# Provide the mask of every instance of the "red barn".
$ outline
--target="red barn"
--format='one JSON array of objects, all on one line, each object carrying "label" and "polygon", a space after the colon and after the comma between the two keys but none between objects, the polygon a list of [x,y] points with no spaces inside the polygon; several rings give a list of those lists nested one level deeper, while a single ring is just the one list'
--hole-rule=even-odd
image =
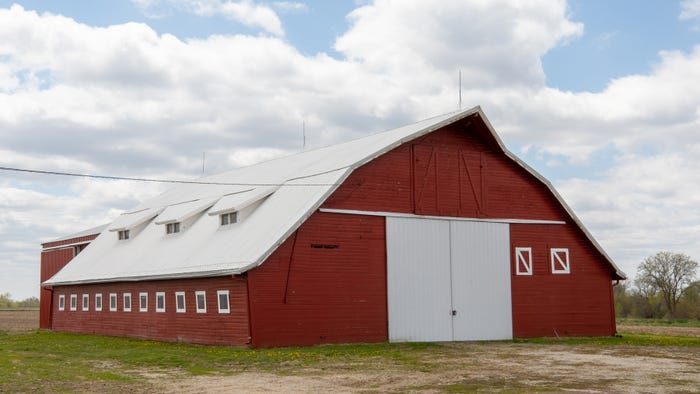
[{"label": "red barn", "polygon": [[607,336],[616,333],[611,283],[626,278],[547,181],[505,148],[479,107],[441,116],[360,139],[202,178],[199,184],[183,184],[121,215],[55,276],[43,282],[52,293],[50,328],[57,330],[209,344],[248,345],[255,347],[355,342],[477,340],[545,336]]},{"label": "red barn", "polygon": [[[42,244],[40,275],[40,279],[42,283],[50,278],[54,275],[79,253],[108,226],[103,225],[74,234],[47,242]],[[52,290],[50,286],[42,287],[40,294],[40,328],[51,329],[52,297]]]}]

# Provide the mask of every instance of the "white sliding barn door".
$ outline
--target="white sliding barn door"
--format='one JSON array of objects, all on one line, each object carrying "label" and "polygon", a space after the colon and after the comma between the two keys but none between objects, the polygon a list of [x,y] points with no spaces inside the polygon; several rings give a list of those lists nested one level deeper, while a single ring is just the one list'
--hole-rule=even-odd
[{"label": "white sliding barn door", "polygon": [[427,341],[452,341],[450,271],[449,234],[450,230],[448,221],[404,218],[387,218],[387,280],[389,335],[389,340],[396,342]]},{"label": "white sliding barn door", "polygon": [[510,272],[510,255],[509,224],[460,221],[451,221],[451,238],[452,300],[455,313],[453,317],[453,340],[479,340],[512,339],[512,318]]},{"label": "white sliding barn door", "polygon": [[408,341],[440,341],[465,340],[507,339],[512,337],[509,248],[509,229],[508,224],[411,218],[386,217],[387,245],[387,279],[389,340],[393,342]]}]

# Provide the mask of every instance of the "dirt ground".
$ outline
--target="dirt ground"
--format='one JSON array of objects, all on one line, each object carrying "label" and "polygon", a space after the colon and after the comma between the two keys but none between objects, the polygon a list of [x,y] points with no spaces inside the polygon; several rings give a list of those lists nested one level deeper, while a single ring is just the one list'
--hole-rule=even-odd
[{"label": "dirt ground", "polygon": [[13,310],[9,311],[4,310],[0,312],[0,330],[7,331],[31,331],[39,328],[39,310],[25,311],[17,311]]},{"label": "dirt ground", "polygon": [[[134,371],[147,381],[142,392],[175,393],[314,393],[318,392],[349,393],[410,392],[430,393],[476,391],[496,392],[507,391],[602,393],[614,392],[631,393],[700,392],[700,348],[618,346],[570,345],[498,342],[476,343],[448,343],[424,353],[415,364],[393,363],[385,358],[368,359],[359,366],[340,361],[322,365],[281,365],[273,371],[244,371],[225,376],[190,376],[178,371]],[[38,312],[0,312],[0,330],[31,330],[38,327]],[[700,337],[700,328],[687,327],[633,326],[618,326],[620,333],[630,332],[690,336]],[[98,387],[82,387],[89,392],[103,391]]]},{"label": "dirt ground", "polygon": [[[428,393],[478,391],[495,392],[506,391],[604,393],[639,393],[700,392],[700,348],[656,347],[608,347],[560,345],[493,343],[449,343],[434,355],[426,355],[423,364],[409,370],[397,365],[387,365],[385,360],[359,370],[350,365],[341,364],[318,367],[297,368],[292,371],[276,372],[260,371],[244,372],[229,376],[203,376],[199,377],[158,379],[152,381],[157,391],[184,393],[308,393],[321,392],[346,393],[413,392]],[[700,337],[700,328],[689,327],[619,326],[620,333],[628,332]]]},{"label": "dirt ground", "polygon": [[548,345],[501,343],[450,343],[433,358],[426,355],[424,370],[419,367],[408,370],[404,367],[380,364],[368,369],[358,370],[343,364],[329,365],[322,368],[300,368],[291,373],[245,372],[230,376],[207,376],[182,379],[154,381],[156,391],[186,393],[224,393],[235,392],[258,393],[301,393],[322,392],[345,393],[402,392],[422,392],[426,393],[472,391],[536,391],[547,391],[642,393],[697,392],[700,388],[700,348],[598,348],[590,346]]},{"label": "dirt ground", "polygon": [[638,333],[662,335],[689,336],[700,337],[700,327],[685,327],[663,326],[632,326],[618,325],[617,327],[619,332]]}]

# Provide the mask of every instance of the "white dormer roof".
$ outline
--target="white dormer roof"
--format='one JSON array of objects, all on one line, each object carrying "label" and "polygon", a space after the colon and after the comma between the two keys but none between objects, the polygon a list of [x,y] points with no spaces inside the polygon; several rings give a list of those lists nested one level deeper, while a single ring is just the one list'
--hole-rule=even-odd
[{"label": "white dormer roof", "polygon": [[171,205],[165,208],[162,213],[159,214],[155,222],[156,225],[159,225],[184,221],[208,209],[218,201],[219,197],[207,198]]},{"label": "white dormer roof", "polygon": [[[43,285],[62,285],[67,284],[215,276],[239,274],[258,266],[305,221],[348,176],[355,169],[402,144],[468,117],[474,117],[484,123],[496,143],[505,154],[545,184],[597,249],[608,261],[615,275],[621,279],[625,277],[576,217],[549,182],[505,148],[479,107],[438,116],[409,125],[344,143],[301,153],[202,178],[199,184],[183,184],[141,204],[131,213],[123,214],[107,228],[112,232],[147,223],[144,229],[127,242],[121,242],[112,234],[104,231],[82,252]],[[175,237],[167,237],[157,225],[182,220],[202,212],[208,213],[198,218],[187,231]],[[244,220],[228,226],[221,226],[217,214],[244,210],[251,207]]]},{"label": "white dormer roof", "polygon": [[265,186],[247,190],[242,192],[234,193],[223,196],[208,212],[209,215],[218,215],[231,212],[236,212],[240,211],[272,194],[279,189],[280,185],[275,185],[273,186]]},{"label": "white dormer roof", "polygon": [[109,231],[113,232],[116,231],[130,230],[143,224],[157,216],[165,207],[153,207],[151,208],[146,208],[121,214],[113,223],[108,226]]}]

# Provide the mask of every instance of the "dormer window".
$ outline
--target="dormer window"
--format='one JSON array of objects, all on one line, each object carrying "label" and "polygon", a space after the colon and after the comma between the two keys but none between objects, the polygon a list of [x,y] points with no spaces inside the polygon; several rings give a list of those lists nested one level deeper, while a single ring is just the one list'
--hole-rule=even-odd
[{"label": "dormer window", "polygon": [[180,231],[180,224],[179,222],[175,222],[173,223],[167,223],[166,226],[166,233],[168,234],[179,233]]},{"label": "dormer window", "polygon": [[220,215],[220,223],[223,227],[224,226],[236,223],[237,221],[237,212],[232,212],[228,213],[225,213]]},{"label": "dormer window", "polygon": [[130,237],[130,231],[128,230],[122,230],[118,231],[118,239],[121,240],[128,240]]}]

